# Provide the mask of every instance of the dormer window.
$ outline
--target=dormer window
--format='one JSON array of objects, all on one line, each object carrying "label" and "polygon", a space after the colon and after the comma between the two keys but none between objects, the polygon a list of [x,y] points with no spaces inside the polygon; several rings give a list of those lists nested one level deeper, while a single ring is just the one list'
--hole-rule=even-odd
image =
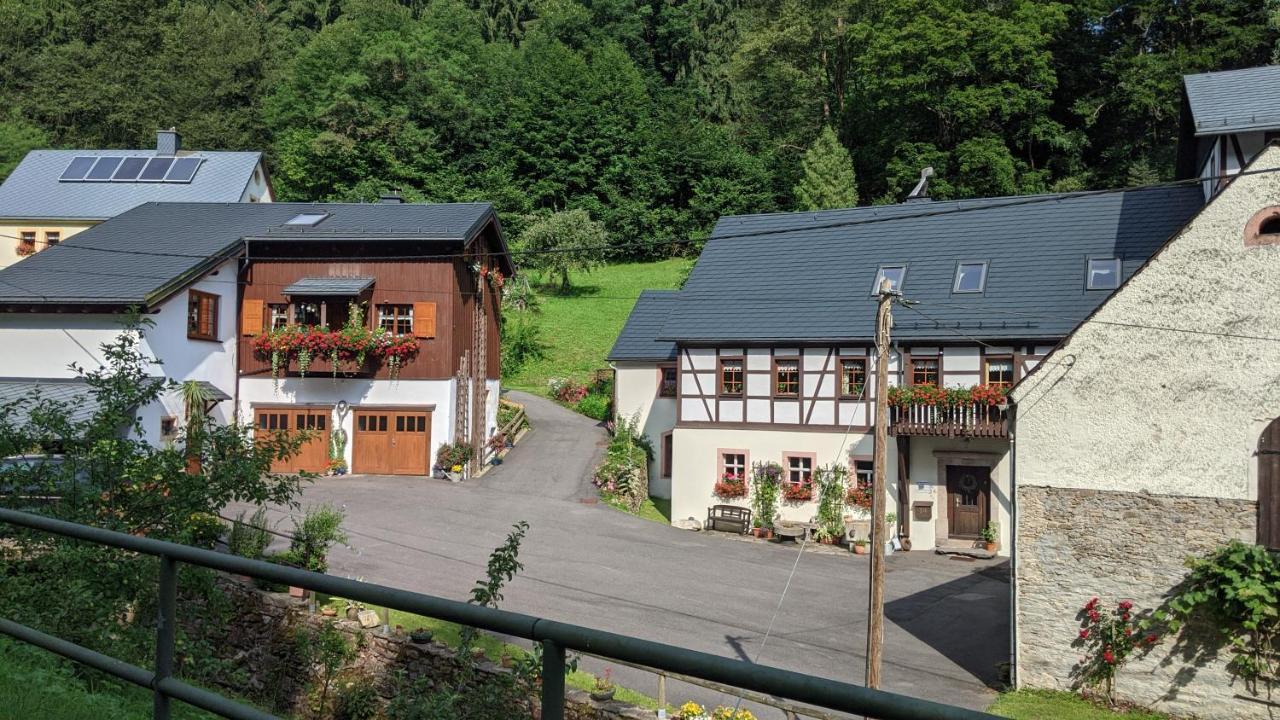
[{"label": "dormer window", "polygon": [[300,213],[284,223],[290,226],[314,226],[324,219],[328,217],[329,213]]},{"label": "dormer window", "polygon": [[1121,267],[1120,258],[1108,257],[1106,258],[1092,258],[1088,259],[1086,286],[1088,290],[1111,290],[1119,287]]},{"label": "dormer window", "polygon": [[958,264],[953,287],[953,293],[982,293],[985,288],[985,277],[987,270],[987,262],[963,262]]},{"label": "dormer window", "polygon": [[890,285],[890,290],[894,292],[900,292],[905,277],[906,265],[884,265],[879,268],[875,277],[871,293],[873,295],[878,295],[883,281],[887,279]]}]

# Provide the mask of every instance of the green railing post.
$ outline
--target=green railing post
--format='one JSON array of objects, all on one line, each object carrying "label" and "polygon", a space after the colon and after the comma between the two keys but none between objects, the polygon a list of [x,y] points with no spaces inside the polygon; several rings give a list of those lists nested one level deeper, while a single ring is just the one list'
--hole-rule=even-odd
[{"label": "green railing post", "polygon": [[564,646],[550,640],[543,640],[542,645],[542,679],[541,716],[542,720],[564,720],[565,686],[565,670],[566,654]]},{"label": "green railing post", "polygon": [[155,663],[153,717],[157,720],[170,720],[170,701],[168,696],[161,691],[160,683],[171,676],[172,672],[176,637],[176,612],[177,562],[169,555],[161,555],[160,562],[156,656]]}]

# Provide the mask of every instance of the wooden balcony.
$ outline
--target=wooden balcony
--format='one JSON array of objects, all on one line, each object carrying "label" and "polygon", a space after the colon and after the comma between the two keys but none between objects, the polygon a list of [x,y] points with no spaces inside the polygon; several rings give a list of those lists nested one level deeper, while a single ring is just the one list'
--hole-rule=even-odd
[{"label": "wooden balcony", "polygon": [[969,403],[952,406],[917,404],[890,407],[889,434],[901,436],[969,437],[1008,439],[1008,430],[1005,411],[999,406],[982,403]]}]

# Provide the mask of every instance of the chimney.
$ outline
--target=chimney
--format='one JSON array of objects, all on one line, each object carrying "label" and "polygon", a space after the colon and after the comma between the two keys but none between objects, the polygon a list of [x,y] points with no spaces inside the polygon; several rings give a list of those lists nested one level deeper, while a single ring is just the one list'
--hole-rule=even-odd
[{"label": "chimney", "polygon": [[379,198],[379,203],[384,204],[404,204],[404,199],[398,191],[389,191],[381,194]]},{"label": "chimney", "polygon": [[928,194],[928,184],[929,180],[934,174],[934,169],[930,166],[922,169],[920,179],[916,185],[906,198],[906,202],[929,202],[930,198]]},{"label": "chimney", "polygon": [[176,155],[180,149],[181,137],[176,128],[172,127],[166,130],[157,130],[156,155]]}]

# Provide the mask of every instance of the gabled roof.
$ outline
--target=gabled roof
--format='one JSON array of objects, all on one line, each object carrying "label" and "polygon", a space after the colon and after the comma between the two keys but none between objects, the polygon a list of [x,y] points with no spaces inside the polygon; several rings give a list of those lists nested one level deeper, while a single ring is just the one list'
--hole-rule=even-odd
[{"label": "gabled roof", "polygon": [[662,361],[673,360],[676,356],[675,343],[668,341],[660,341],[655,339],[678,297],[678,290],[647,290],[642,292],[608,356],[609,361]]},{"label": "gabled roof", "polygon": [[1280,128],[1280,64],[1245,69],[1187,75],[1183,79],[1196,135],[1212,135],[1257,130]]},{"label": "gabled roof", "polygon": [[99,403],[86,382],[79,378],[0,378],[0,412],[10,411],[10,421],[20,426],[30,422],[31,411],[46,403],[57,403],[72,422],[80,422],[90,419],[99,410]]},{"label": "gabled roof", "polygon": [[[691,343],[872,341],[876,301],[871,292],[880,266],[906,265],[903,296],[919,305],[895,309],[895,339],[964,342],[968,338],[1036,340],[1060,338],[1109,295],[1109,291],[1085,289],[1086,264],[1089,257],[1120,257],[1123,280],[1200,208],[1204,197],[1195,185],[1119,191],[900,204],[820,212],[787,213],[722,218],[655,339]],[[953,293],[957,267],[960,262],[988,262],[984,292],[968,294]]]},{"label": "gabled roof", "polygon": [[177,157],[199,158],[203,160],[189,182],[68,182],[59,180],[75,157],[108,156],[150,158],[158,156],[155,150],[35,150],[28,153],[0,187],[0,219],[34,219],[103,220],[117,215],[146,202],[239,202],[261,160],[260,152],[180,152]]},{"label": "gabled roof", "polygon": [[[147,203],[75,235],[57,246],[50,247],[0,271],[0,305],[57,305],[150,306],[242,251],[259,240],[274,244],[311,241],[371,243],[398,240],[438,242],[450,246],[466,243],[492,225],[506,263],[510,262],[497,218],[490,204],[406,204],[374,203],[362,204],[234,203]],[[325,219],[313,226],[287,226],[289,220],[302,213],[324,213]]]}]

